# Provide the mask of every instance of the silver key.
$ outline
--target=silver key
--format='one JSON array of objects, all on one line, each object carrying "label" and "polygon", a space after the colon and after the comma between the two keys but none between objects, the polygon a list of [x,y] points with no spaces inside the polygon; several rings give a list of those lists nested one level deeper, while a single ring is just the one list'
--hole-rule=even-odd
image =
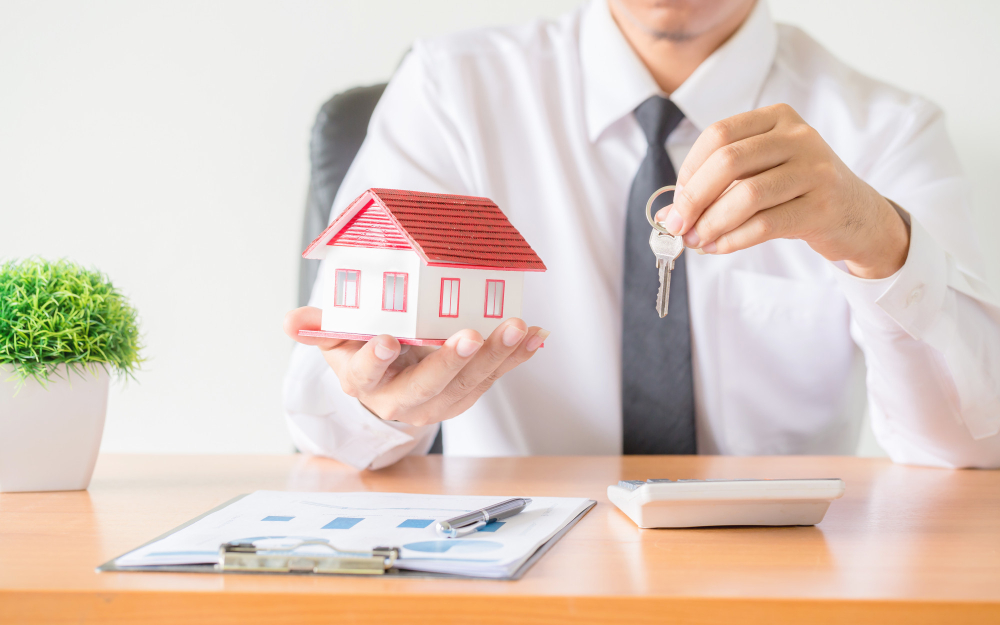
[{"label": "silver key", "polygon": [[656,265],[659,275],[659,288],[656,300],[656,309],[661,319],[667,315],[669,298],[670,280],[670,273],[674,267],[674,262],[684,250],[683,240],[679,237],[661,233],[653,228],[649,242],[652,250],[656,257]]}]

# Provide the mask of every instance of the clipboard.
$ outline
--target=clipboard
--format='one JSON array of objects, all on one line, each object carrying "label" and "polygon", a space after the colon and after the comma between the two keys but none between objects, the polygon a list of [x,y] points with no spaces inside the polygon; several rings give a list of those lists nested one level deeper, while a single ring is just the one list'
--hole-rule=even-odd
[{"label": "clipboard", "polygon": [[400,569],[393,567],[399,550],[394,547],[378,547],[369,552],[341,552],[331,550],[330,554],[291,555],[285,552],[254,547],[246,543],[228,543],[220,546],[220,562],[215,564],[138,566],[120,567],[115,563],[120,557],[163,539],[236,502],[249,494],[242,494],[135,548],[97,567],[95,572],[173,572],[214,574],[359,576],[453,579],[463,579],[511,581],[518,580],[598,503],[592,500],[582,511],[539,547],[513,574],[507,577],[490,578]]}]

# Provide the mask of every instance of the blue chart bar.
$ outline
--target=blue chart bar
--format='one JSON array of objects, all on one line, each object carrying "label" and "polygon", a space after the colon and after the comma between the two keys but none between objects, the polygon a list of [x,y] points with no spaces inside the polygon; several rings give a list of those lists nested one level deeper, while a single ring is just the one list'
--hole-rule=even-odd
[{"label": "blue chart bar", "polygon": [[480,532],[496,532],[501,526],[506,523],[503,521],[491,521],[491,522],[482,527],[477,530]]},{"label": "blue chart bar", "polygon": [[396,527],[401,528],[416,528],[421,529],[427,527],[435,521],[428,519],[407,519],[401,523]]},{"label": "blue chart bar", "polygon": [[292,520],[295,516],[276,516],[270,515],[263,518],[262,521],[288,521]]},{"label": "blue chart bar", "polygon": [[350,529],[363,520],[363,518],[341,517],[338,517],[322,527],[322,529]]}]

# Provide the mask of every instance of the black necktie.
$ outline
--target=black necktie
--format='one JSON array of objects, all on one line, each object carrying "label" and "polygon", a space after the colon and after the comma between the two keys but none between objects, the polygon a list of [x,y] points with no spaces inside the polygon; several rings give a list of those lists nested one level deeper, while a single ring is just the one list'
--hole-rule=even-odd
[{"label": "black necktie", "polygon": [[690,324],[685,261],[686,251],[677,259],[671,275],[668,316],[660,320],[655,308],[655,300],[659,284],[654,255],[649,246],[651,228],[645,216],[646,203],[653,192],[661,187],[676,184],[676,174],[665,148],[666,139],[683,118],[683,113],[668,99],[656,95],[643,102],[635,111],[635,115],[647,138],[647,152],[632,183],[627,207],[624,272],[622,377],[623,449],[624,454],[696,454]]}]

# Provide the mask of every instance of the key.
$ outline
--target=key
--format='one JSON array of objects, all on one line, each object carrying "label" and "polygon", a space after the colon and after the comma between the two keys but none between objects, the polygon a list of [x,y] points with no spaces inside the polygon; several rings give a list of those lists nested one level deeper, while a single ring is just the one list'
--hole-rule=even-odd
[{"label": "key", "polygon": [[683,240],[679,237],[661,233],[653,228],[650,239],[650,246],[656,257],[656,264],[659,274],[659,288],[656,300],[656,309],[661,319],[667,315],[669,298],[670,274],[674,267],[674,261],[684,250]]}]

